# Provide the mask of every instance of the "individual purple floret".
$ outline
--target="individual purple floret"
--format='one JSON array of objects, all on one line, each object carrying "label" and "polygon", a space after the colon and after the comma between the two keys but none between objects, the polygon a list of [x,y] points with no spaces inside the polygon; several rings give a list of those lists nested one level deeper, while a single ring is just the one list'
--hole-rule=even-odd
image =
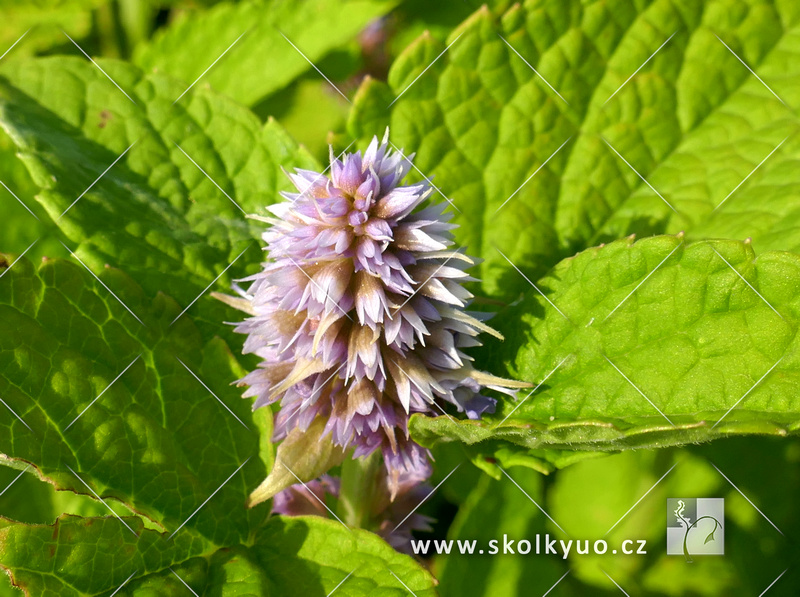
[{"label": "individual purple floret", "polygon": [[479,345],[476,336],[482,331],[501,337],[476,317],[463,311],[473,297],[461,284],[474,279],[463,271],[474,261],[453,247],[450,219],[442,204],[422,205],[432,191],[426,183],[400,185],[411,166],[411,160],[389,150],[387,137],[380,143],[376,137],[365,151],[347,154],[340,160],[331,155],[330,176],[303,169],[288,175],[299,192],[282,194],[286,201],[269,207],[272,217],[252,216],[270,225],[263,234],[268,258],[262,271],[244,280],[252,284],[241,298],[227,301],[253,315],[235,329],[247,336],[243,351],[260,356],[260,366],[239,382],[250,387],[243,396],[255,398],[254,408],[280,402],[273,440],[281,440],[294,429],[305,430],[319,417],[326,421],[324,435],[357,458],[381,450],[387,470],[389,486],[396,495],[401,478],[422,481],[430,475],[429,453],[409,438],[408,421],[412,413],[439,415],[447,402],[472,419],[495,410],[495,400],[480,393],[484,386],[513,395],[513,388],[526,385],[477,371],[461,349]]}]

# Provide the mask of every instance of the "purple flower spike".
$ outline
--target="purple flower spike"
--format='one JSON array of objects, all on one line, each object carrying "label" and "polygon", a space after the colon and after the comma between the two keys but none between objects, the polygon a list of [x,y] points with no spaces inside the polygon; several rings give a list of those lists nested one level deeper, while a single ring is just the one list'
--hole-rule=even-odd
[{"label": "purple flower spike", "polygon": [[484,386],[513,395],[512,389],[528,385],[477,372],[462,348],[478,345],[476,337],[480,331],[501,336],[464,309],[473,297],[461,284],[472,279],[464,270],[474,261],[453,247],[452,228],[442,204],[422,205],[432,192],[427,184],[400,185],[411,166],[411,160],[388,150],[388,132],[381,143],[375,137],[365,152],[349,153],[340,160],[331,155],[330,177],[303,169],[288,175],[299,192],[282,194],[287,201],[268,208],[274,217],[254,217],[270,225],[264,234],[268,259],[262,272],[244,280],[252,284],[242,298],[227,301],[253,315],[235,329],[247,336],[243,352],[257,354],[262,360],[258,368],[239,381],[249,387],[243,396],[255,398],[255,407],[281,402],[275,422],[275,441],[283,439],[293,430],[305,431],[319,417],[325,421],[324,434],[336,446],[353,450],[353,458],[382,450],[392,494],[396,494],[402,479],[424,480],[430,475],[429,453],[409,438],[408,421],[413,412],[438,416],[446,402],[473,419],[494,410],[496,400],[479,394]]}]

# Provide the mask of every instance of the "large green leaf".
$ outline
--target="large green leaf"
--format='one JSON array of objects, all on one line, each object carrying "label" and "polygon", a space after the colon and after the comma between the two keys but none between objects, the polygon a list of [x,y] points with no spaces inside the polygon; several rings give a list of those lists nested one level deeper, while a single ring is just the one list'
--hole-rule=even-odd
[{"label": "large green leaf", "polygon": [[[100,276],[104,283],[124,289],[130,308],[139,315],[141,323],[79,265],[60,260],[47,261],[36,272],[24,258],[5,271],[0,286],[0,392],[5,403],[1,417],[0,452],[20,469],[27,464],[59,488],[114,498],[171,532],[183,528],[179,535],[191,538],[193,553],[245,540],[265,514],[263,510],[247,511],[243,505],[247,494],[265,475],[271,456],[259,450],[257,423],[237,390],[228,385],[243,373],[223,341],[216,339],[206,344],[191,320],[186,316],[171,324],[181,307],[161,293],[152,302],[127,276],[111,268]],[[230,480],[195,516],[189,516],[231,476]],[[220,405],[209,389],[225,404]]]},{"label": "large green leaf", "polygon": [[112,518],[84,518],[65,516],[53,525],[23,526],[0,519],[0,564],[11,569],[14,581],[33,595],[67,597],[109,595],[125,583],[116,595],[137,597],[187,594],[187,584],[195,594],[261,597],[291,595],[324,597],[341,585],[341,595],[403,597],[409,594],[403,583],[420,596],[433,597],[434,579],[409,557],[396,552],[374,534],[358,530],[352,531],[335,522],[316,517],[288,519],[274,518],[258,531],[248,544],[196,557],[189,541],[169,540],[161,533],[141,528],[138,518],[127,520],[139,534],[137,538]]},{"label": "large green leaf", "polygon": [[[800,63],[792,58],[800,49],[800,6],[790,2],[756,0],[745,5],[735,0],[668,0],[585,2],[530,0],[498,17],[483,8],[449,35],[450,49],[431,36],[422,36],[395,61],[386,84],[368,79],[357,94],[348,127],[352,135],[362,140],[391,126],[393,143],[417,154],[416,165],[457,205],[458,239],[473,254],[485,259],[481,271],[485,293],[513,299],[527,284],[505,257],[533,280],[576,251],[633,233],[644,235],[685,230],[690,236],[753,237],[756,246],[775,249],[797,248],[797,158],[800,153],[799,123],[792,106],[800,105]],[[789,138],[742,186],[736,187],[784,139]],[[762,76],[760,82],[720,40]]]},{"label": "large green leaf", "polygon": [[[88,60],[75,58],[51,58],[9,63],[0,70],[0,123],[14,140],[40,191],[37,198],[70,241],[78,256],[97,273],[107,264],[124,269],[151,295],[164,290],[186,309],[234,260],[235,264],[218,282],[225,289],[231,278],[254,271],[261,258],[257,240],[261,227],[246,219],[244,213],[263,213],[265,206],[278,200],[278,190],[289,186],[281,168],[313,163],[273,120],[262,126],[250,111],[208,90],[201,90],[173,105],[184,86],[161,74],[146,76],[136,67],[116,61],[100,62],[104,70],[137,104],[132,102]],[[229,311],[205,295],[190,311],[199,322],[207,321],[211,333],[219,333],[221,321],[232,318]],[[124,302],[128,298],[112,286]]]},{"label": "large green leaf", "polygon": [[207,343],[188,316],[171,323],[181,308],[163,293],[151,301],[125,274],[111,268],[101,273],[102,282],[123,289],[141,323],[80,265],[61,260],[46,260],[35,273],[30,262],[3,255],[0,299],[0,393],[5,403],[0,418],[0,453],[6,465],[34,471],[57,488],[123,503],[123,519],[64,517],[54,527],[30,525],[6,519],[0,520],[0,563],[30,595],[108,595],[131,576],[127,595],[181,595],[185,588],[176,575],[195,589],[226,595],[326,595],[351,571],[348,592],[355,595],[402,595],[405,590],[392,572],[421,595],[431,595],[432,578],[409,558],[398,554],[377,536],[320,519],[284,521],[275,517],[265,524],[266,508],[245,509],[246,497],[272,464],[269,408],[252,412],[230,383],[243,373],[223,341],[218,338]]},{"label": "large green leaf", "polygon": [[[187,86],[203,75],[199,85],[208,85],[246,105],[252,105],[284,86],[312,67],[308,61],[317,62],[329,52],[351,40],[372,20],[383,15],[397,4],[397,0],[348,0],[337,2],[322,0],[303,0],[296,2],[275,0],[271,2],[253,1],[235,4],[226,2],[206,11],[188,15],[156,36],[153,42],[137,51],[136,62],[146,69],[158,69],[184,80]],[[202,74],[241,36],[243,36],[209,72]]]},{"label": "large green leaf", "polygon": [[800,256],[782,252],[764,252],[757,257],[748,242],[713,241],[688,244],[682,236],[661,236],[634,242],[632,237],[586,251],[560,263],[539,285],[546,298],[533,291],[517,305],[506,309],[493,322],[506,336],[505,344],[493,343],[478,355],[483,365],[496,369],[507,367],[511,375],[541,386],[518,402],[504,402],[496,415],[481,421],[459,421],[446,417],[412,419],[413,434],[426,445],[438,438],[457,439],[482,450],[480,442],[489,441],[488,449],[513,444],[527,449],[606,450],[691,443],[736,434],[790,434],[800,430],[800,337],[797,332],[800,315]]}]

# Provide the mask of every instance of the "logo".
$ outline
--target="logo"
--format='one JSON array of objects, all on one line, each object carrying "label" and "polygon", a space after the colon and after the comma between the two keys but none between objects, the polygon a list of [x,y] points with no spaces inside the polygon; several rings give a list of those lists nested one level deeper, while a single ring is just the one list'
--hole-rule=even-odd
[{"label": "logo", "polygon": [[692,556],[699,555],[724,555],[724,498],[667,498],[667,555],[683,555],[687,562],[693,562]]}]

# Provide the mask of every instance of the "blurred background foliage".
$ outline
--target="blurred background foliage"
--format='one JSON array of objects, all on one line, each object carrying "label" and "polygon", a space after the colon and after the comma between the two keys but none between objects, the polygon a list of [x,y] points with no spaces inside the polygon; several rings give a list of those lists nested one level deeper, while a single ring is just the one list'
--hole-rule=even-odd
[{"label": "blurred background foliage", "polygon": [[[437,449],[435,486],[457,465],[461,466],[426,503],[422,512],[437,519],[433,532],[419,538],[477,539],[484,542],[507,534],[520,539],[544,532],[560,538],[604,538],[613,546],[627,538],[648,540],[648,556],[611,555],[561,559],[530,556],[437,556],[426,562],[441,581],[441,596],[543,595],[566,573],[550,595],[619,595],[612,578],[631,595],[697,596],[758,595],[786,568],[788,578],[770,591],[771,596],[797,594],[800,578],[792,568],[800,555],[791,537],[800,537],[800,441],[748,437],[682,449],[630,452],[586,460],[547,476],[519,466],[508,471],[520,488],[505,477],[494,479],[470,465],[460,447],[446,444]],[[223,3],[212,0],[0,0],[0,53],[9,50],[9,58],[80,53],[65,32],[90,55],[131,60],[149,68],[162,68],[190,84],[210,61],[199,54],[216,55],[236,38],[232,34],[243,20],[248,26],[244,39],[231,50],[254,55],[254,63],[239,57],[246,70],[233,79],[214,78],[213,72],[201,83],[228,90],[264,120],[273,116],[321,161],[343,130],[352,95],[365,76],[384,79],[394,57],[425,30],[443,42],[452,29],[480,6],[468,0],[433,2],[426,0],[363,0],[339,3],[309,1],[301,15],[290,0]],[[58,231],[33,197],[37,191],[5,132],[0,132],[0,209],[5,250],[20,253],[30,248],[30,257],[65,256]],[[726,557],[698,559],[688,567],[681,558],[664,556],[666,497],[726,497]],[[84,496],[57,491],[28,472],[0,466],[0,515],[28,523],[50,523],[62,512],[94,517],[109,514],[103,505]],[[319,69],[349,97],[343,97],[277,36],[309,35],[305,48]],[[207,21],[209,37],[217,38],[208,48],[181,33],[185,22]],[[257,51],[264,44],[291,60],[259,64]],[[5,575],[0,575],[0,595],[16,595]],[[551,523],[529,497],[537,501],[564,530]],[[718,466],[743,493],[734,488],[712,465]],[[496,0],[491,7],[501,9],[512,2]],[[122,505],[109,502],[120,514],[127,513]],[[659,484],[649,489],[674,466]]]}]

